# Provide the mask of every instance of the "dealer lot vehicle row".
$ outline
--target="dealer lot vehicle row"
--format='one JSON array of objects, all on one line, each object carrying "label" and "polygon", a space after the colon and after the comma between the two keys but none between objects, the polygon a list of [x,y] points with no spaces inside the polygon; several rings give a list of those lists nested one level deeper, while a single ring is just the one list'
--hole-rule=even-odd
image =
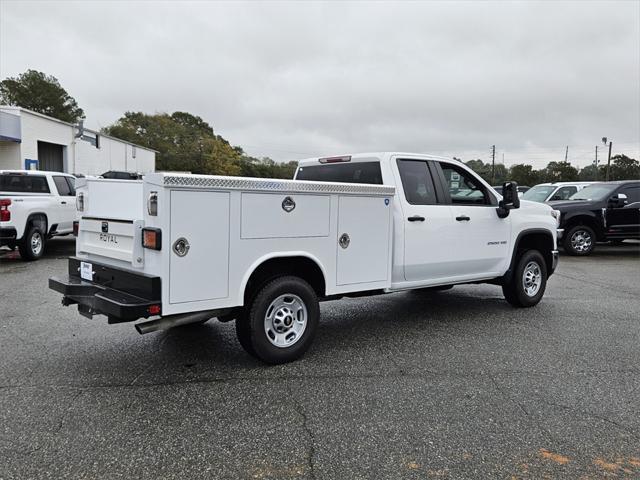
[{"label": "dealer lot vehicle row", "polygon": [[78,179],[77,200],[80,216],[76,257],[70,258],[68,274],[50,278],[50,288],[62,293],[64,305],[78,305],[79,312],[86,317],[103,314],[113,323],[156,317],[135,325],[140,334],[217,317],[235,323],[238,339],[247,352],[270,364],[296,360],[308,349],[316,333],[320,313],[319,300],[475,283],[499,284],[507,301],[517,307],[531,307],[540,301],[559,257],[556,247],[557,212],[545,204],[519,201],[515,183],[505,183],[502,199],[477,175],[459,161],[421,154],[377,153],[301,160],[294,181],[159,173],[146,175],[142,182],[94,179]]}]

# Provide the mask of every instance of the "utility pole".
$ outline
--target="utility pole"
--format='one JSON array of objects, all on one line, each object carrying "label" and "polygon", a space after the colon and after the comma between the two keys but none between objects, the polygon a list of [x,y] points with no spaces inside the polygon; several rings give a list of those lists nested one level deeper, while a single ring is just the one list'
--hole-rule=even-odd
[{"label": "utility pole", "polygon": [[612,141],[609,141],[608,159],[606,173],[606,180],[608,183],[610,176],[609,178],[610,170],[611,157],[612,149]]},{"label": "utility pole", "polygon": [[595,148],[595,179],[597,182],[598,178],[598,145],[596,145]]},{"label": "utility pole", "polygon": [[491,184],[494,184],[495,182],[495,145],[492,145],[492,161],[491,180]]},{"label": "utility pole", "polygon": [[565,160],[565,164],[567,162],[568,158],[568,146],[566,146],[565,157],[564,162]]}]

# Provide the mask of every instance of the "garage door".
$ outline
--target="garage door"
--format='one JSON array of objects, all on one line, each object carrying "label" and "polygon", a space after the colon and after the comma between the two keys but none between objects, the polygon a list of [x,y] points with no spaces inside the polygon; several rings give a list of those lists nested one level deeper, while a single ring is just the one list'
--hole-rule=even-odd
[{"label": "garage door", "polygon": [[63,172],[63,146],[46,142],[38,141],[38,150],[39,170]]}]

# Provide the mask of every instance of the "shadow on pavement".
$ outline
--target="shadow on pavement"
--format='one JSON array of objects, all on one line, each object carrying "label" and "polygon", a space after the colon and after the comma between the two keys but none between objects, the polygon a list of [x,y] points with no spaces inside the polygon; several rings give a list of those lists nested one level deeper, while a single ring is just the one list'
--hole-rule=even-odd
[{"label": "shadow on pavement", "polygon": [[[65,237],[59,237],[48,240],[46,244],[43,258],[55,258],[71,256],[75,254],[75,237],[70,235]],[[6,247],[2,247],[0,250],[0,264],[6,264],[18,262],[23,262],[17,247],[12,251]]]}]

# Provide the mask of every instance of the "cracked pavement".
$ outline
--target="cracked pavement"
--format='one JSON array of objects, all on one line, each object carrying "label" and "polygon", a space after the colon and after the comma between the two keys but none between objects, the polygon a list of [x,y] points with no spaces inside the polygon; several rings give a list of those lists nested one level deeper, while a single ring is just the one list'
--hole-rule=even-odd
[{"label": "cracked pavement", "polygon": [[323,303],[321,324],[313,346],[302,360],[288,365],[267,367],[246,355],[235,338],[234,325],[213,322],[140,337],[130,324],[108,325],[102,316],[89,320],[60,305],[60,296],[47,288],[47,277],[65,271],[65,257],[73,252],[73,240],[55,239],[41,262],[23,263],[11,252],[0,253],[0,479],[51,478],[328,478],[640,478],[640,243],[598,247],[593,257],[579,259],[563,256],[541,304],[531,310],[514,310],[503,299],[498,286],[460,286],[445,292],[411,292]]}]

